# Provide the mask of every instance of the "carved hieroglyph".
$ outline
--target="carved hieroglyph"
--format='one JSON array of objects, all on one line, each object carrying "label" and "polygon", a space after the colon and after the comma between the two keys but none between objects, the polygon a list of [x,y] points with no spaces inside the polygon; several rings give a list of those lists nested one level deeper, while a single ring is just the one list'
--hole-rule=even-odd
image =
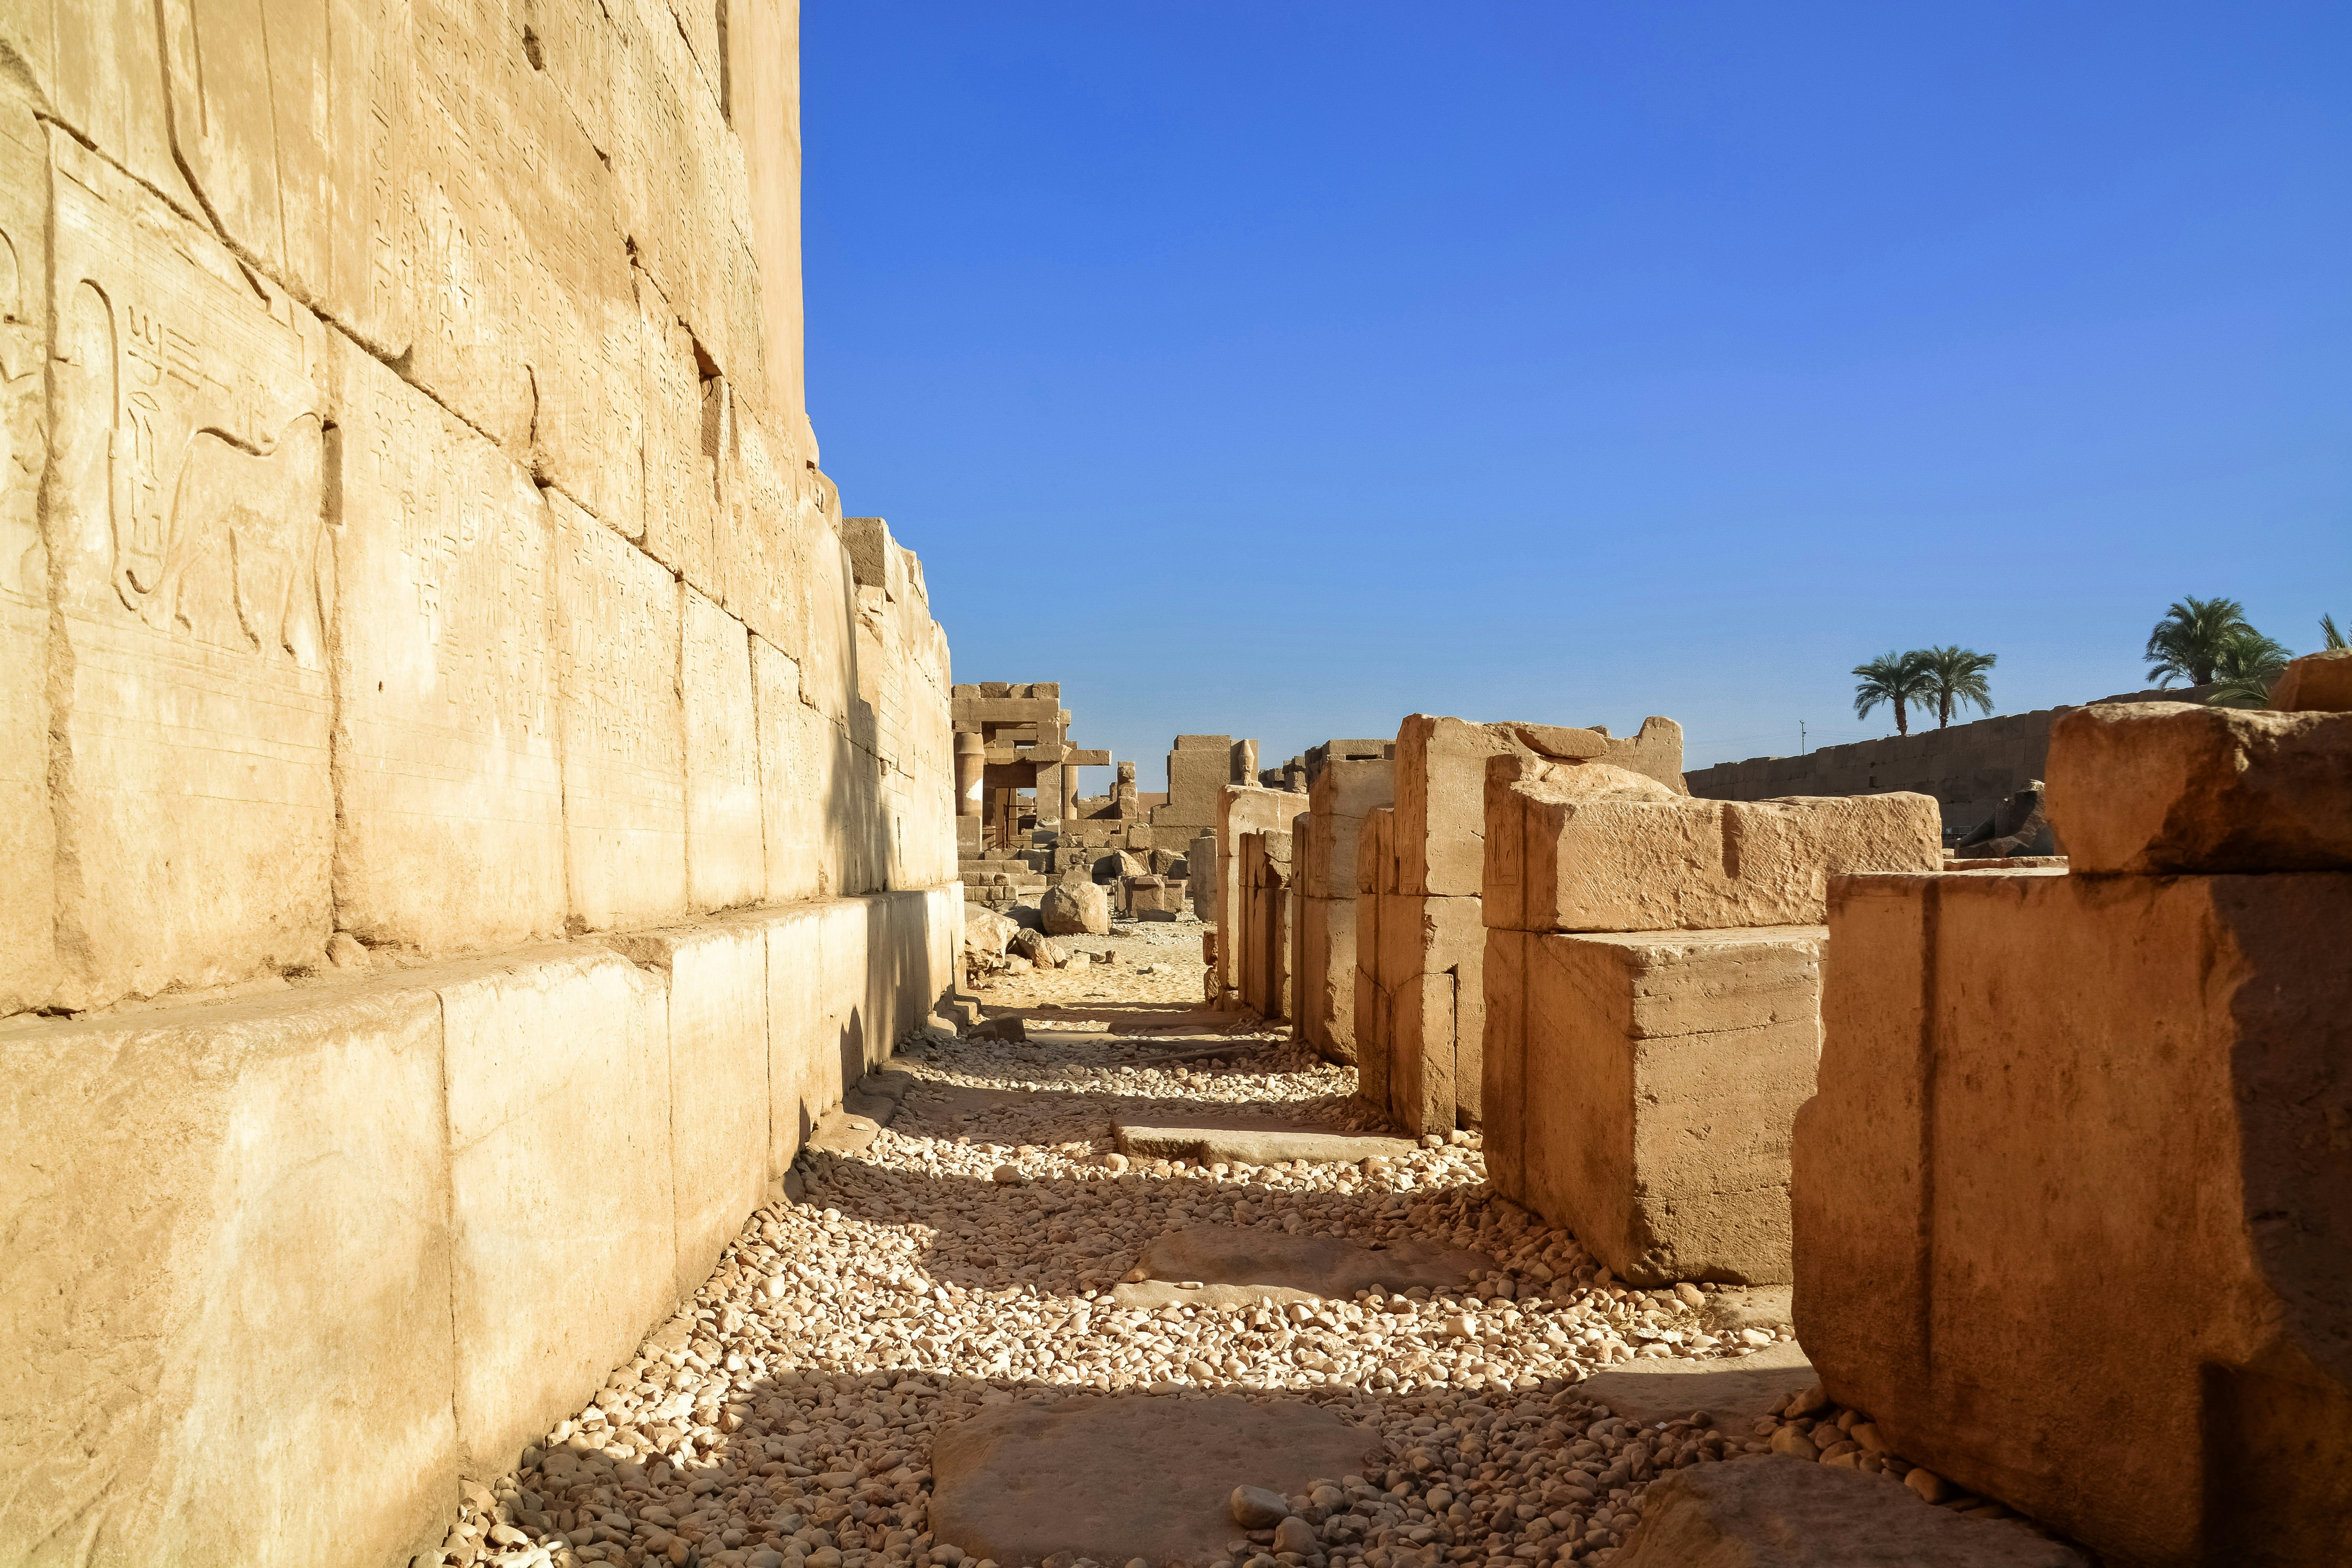
[{"label": "carved hieroglyph", "polygon": [[227,254],[62,132],[53,132],[53,415],[46,506],[67,660],[53,757],[58,842],[58,928],[74,995],[100,997],[235,980],[263,967],[315,962],[330,928],[329,857],[332,827],[325,631],[332,593],[331,558],[321,543],[323,426],[310,379],[320,330],[297,305],[261,289]]},{"label": "carved hieroglyph", "polygon": [[361,352],[346,345],[334,353],[340,458],[333,536],[340,580],[366,587],[344,595],[335,657],[341,703],[335,746],[341,812],[334,881],[339,923],[365,942],[435,952],[505,945],[561,931],[564,921],[563,802],[555,730],[554,526],[539,490],[516,463]]},{"label": "carved hieroglyph", "polygon": [[681,588],[667,571],[579,509],[551,494],[555,527],[559,710],[571,921],[590,930],[661,923],[686,911],[685,720],[681,692]]}]

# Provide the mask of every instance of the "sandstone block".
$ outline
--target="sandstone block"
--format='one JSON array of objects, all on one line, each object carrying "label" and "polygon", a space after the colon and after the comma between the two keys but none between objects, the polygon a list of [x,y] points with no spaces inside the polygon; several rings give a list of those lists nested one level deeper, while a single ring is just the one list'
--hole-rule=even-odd
[{"label": "sandstone block", "polygon": [[1297,795],[1249,785],[1227,785],[1218,795],[1216,830],[1215,920],[1221,930],[1235,936],[1221,945],[1219,981],[1222,990],[1235,994],[1241,989],[1243,946],[1237,939],[1242,929],[1244,887],[1239,873],[1240,837],[1252,832],[1287,833],[1300,804]]},{"label": "sandstone block", "polygon": [[1044,928],[1049,935],[1103,934],[1110,930],[1110,910],[1107,889],[1089,881],[1066,882],[1050,889],[1040,898],[1039,910]]},{"label": "sandstone block", "polygon": [[2352,978],[2336,951],[2352,911],[2352,877],[2333,873],[2160,878],[1979,871],[1839,879],[1832,888],[1818,1095],[1796,1118],[1794,1142],[1795,1325],[1832,1396],[1871,1413],[1895,1452],[2053,1525],[2111,1561],[2152,1564],[2329,1561],[2352,1553],[2352,1143],[2330,1132],[2352,1104]]},{"label": "sandstone block", "polygon": [[766,900],[783,902],[825,896],[841,889],[841,806],[833,797],[837,731],[803,693],[802,668],[790,656],[757,636],[751,640]]},{"label": "sandstone block", "polygon": [[1256,1485],[1287,1494],[1317,1479],[1359,1471],[1379,1435],[1306,1403],[1258,1405],[1228,1394],[1204,1400],[1127,1397],[1020,1404],[987,1409],[942,1430],[935,1441],[929,1524],[938,1540],[961,1546],[968,1557],[1010,1563],[1039,1562],[1065,1551],[1107,1563],[1212,1560],[1234,1532],[1228,1502],[1235,1484]]},{"label": "sandstone block", "polygon": [[[50,131],[54,331],[47,506],[56,587],[50,750],[51,809],[62,837],[54,899],[60,952],[72,959],[57,1000],[77,1008],[316,963],[331,929],[331,862],[333,826],[326,623],[332,612],[333,564],[324,543],[322,403],[307,373],[323,328],[278,292],[264,297],[227,251],[62,131]],[[147,336],[163,315],[202,328],[173,338],[169,374]]]},{"label": "sandstone block", "polygon": [[510,945],[560,933],[565,914],[562,781],[557,746],[554,522],[528,471],[339,335],[331,357],[343,455],[339,529],[332,535],[335,576],[342,583],[399,590],[351,592],[342,601],[332,653],[341,699],[334,739],[341,787],[334,859],[336,920],[366,943],[443,952]]},{"label": "sandstone block", "polygon": [[1897,1563],[1908,1568],[2087,1568],[2082,1553],[2035,1534],[2019,1521],[1975,1520],[1927,1506],[1883,1479],[1783,1455],[1759,1461],[1696,1467],[1673,1472],[1650,1490],[1640,1523],[1614,1560],[1629,1568],[1872,1568]]},{"label": "sandstone block", "polygon": [[1513,1014],[1492,1036],[1517,1052],[1490,1064],[1489,1102],[1510,1104],[1517,1121],[1489,1153],[1490,1174],[1503,1192],[1568,1229],[1617,1275],[1643,1287],[1691,1279],[1762,1284],[1789,1279],[1789,1136],[1793,1113],[1810,1095],[1820,1037],[1821,927],[1783,927],[1727,931],[1528,936],[1489,979],[1488,1010]]},{"label": "sandstone block", "polygon": [[[677,1302],[677,1236],[665,989],[659,980],[611,952],[560,945],[453,965],[433,975],[443,1017],[447,1097],[457,1435],[468,1465],[503,1468],[526,1441],[568,1414]],[[518,1310],[556,1279],[566,1279],[564,1311]],[[582,1258],[638,1260],[626,1267],[581,1267]]]},{"label": "sandstone block", "polygon": [[1308,792],[1310,844],[1305,858],[1311,869],[1307,873],[1306,893],[1318,898],[1350,898],[1354,897],[1357,843],[1365,814],[1374,808],[1394,805],[1394,764],[1388,759],[1360,761],[1339,759],[1326,763]]},{"label": "sandstone block", "polygon": [[54,826],[47,797],[48,703],[47,687],[49,593],[41,552],[40,486],[47,441],[48,342],[42,321],[48,298],[48,173],[45,130],[14,81],[0,86],[0,245],[15,266],[0,284],[0,429],[5,432],[0,471],[0,863],[11,870],[0,882],[0,1016],[47,1003],[58,983],[54,933]]},{"label": "sandstone block", "polygon": [[1386,1109],[1398,1128],[1414,1134],[1451,1132],[1457,1125],[1479,1123],[1482,1113],[1482,1061],[1486,1004],[1481,973],[1486,944],[1475,900],[1381,895],[1374,963],[1375,1005],[1384,1009]]},{"label": "sandstone block", "polygon": [[762,831],[762,795],[749,638],[744,626],[691,587],[683,590],[682,642],[686,841],[689,907],[698,912],[755,903],[762,899],[767,873]]},{"label": "sandstone block", "polygon": [[605,944],[661,980],[667,1023],[667,1099],[674,1130],[670,1165],[675,1198],[676,1295],[688,1300],[708,1277],[745,1216],[763,1200],[771,1152],[768,936],[764,921],[747,917],[710,924],[606,937]]},{"label": "sandstone block", "polygon": [[1485,920],[1492,925],[1528,931],[1627,931],[1701,930],[1818,922],[1823,914],[1828,877],[1855,870],[1935,870],[1942,860],[1940,818],[1932,797],[1907,794],[1748,803],[1656,798],[1642,780],[1628,786],[1601,768],[1532,766],[1514,756],[1496,756],[1489,768]]},{"label": "sandstone block", "polygon": [[2236,710],[2173,703],[2096,704],[2070,711],[2052,728],[2047,807],[2075,871],[2147,874],[2352,868],[2352,713]]},{"label": "sandstone block", "polygon": [[2271,689],[2270,704],[2277,711],[2352,712],[2352,650],[2334,649],[2309,654],[2291,661]]},{"label": "sandstone block", "polygon": [[0,1199],[9,1261],[0,1271],[0,1334],[10,1349],[0,1396],[0,1456],[12,1479],[0,1526],[0,1560],[40,1562],[62,1542],[100,1540],[111,1561],[306,1564],[329,1538],[358,1560],[392,1563],[438,1537],[459,1448],[451,1410],[452,1330],[439,1004],[427,986],[309,988],[225,1003],[17,1026],[0,1034],[0,1140],[7,1147]]},{"label": "sandstone block", "polygon": [[1352,896],[1345,898],[1301,897],[1297,914],[1300,953],[1295,986],[1300,1036],[1328,1059],[1349,1063],[1358,1059],[1354,1000],[1360,901]]},{"label": "sandstone block", "polygon": [[576,508],[551,496],[556,523],[558,685],[571,916],[592,930],[657,923],[684,914],[688,903],[685,788],[685,717],[678,689],[682,631],[681,589],[667,571]]}]

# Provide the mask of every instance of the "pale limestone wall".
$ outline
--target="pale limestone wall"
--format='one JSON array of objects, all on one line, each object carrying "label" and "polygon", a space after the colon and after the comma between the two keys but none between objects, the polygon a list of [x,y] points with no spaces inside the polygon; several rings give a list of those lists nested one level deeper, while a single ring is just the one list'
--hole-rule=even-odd
[{"label": "pale limestone wall", "polygon": [[877,521],[847,524],[807,422],[802,384],[796,0],[691,0],[32,1],[0,9],[0,1054],[4,1052],[0,1431],[17,1485],[0,1512],[0,1560],[292,1562],[332,1537],[339,1562],[394,1562],[440,1531],[459,1473],[494,1474],[689,1293],[821,1113],[951,984],[962,910],[954,857],[948,650],[915,560]]}]

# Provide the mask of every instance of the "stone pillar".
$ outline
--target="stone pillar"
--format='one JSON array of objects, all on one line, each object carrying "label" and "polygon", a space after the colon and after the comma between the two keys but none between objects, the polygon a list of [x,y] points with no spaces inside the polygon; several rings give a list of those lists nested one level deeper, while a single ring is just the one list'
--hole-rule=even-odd
[{"label": "stone pillar", "polygon": [[1062,819],[1066,826],[1078,821],[1079,778],[1077,767],[1066,762],[1061,770]]},{"label": "stone pillar", "polygon": [[1119,820],[1137,821],[1141,818],[1137,784],[1137,765],[1132,760],[1117,763],[1117,780],[1115,784],[1112,815]]},{"label": "stone pillar", "polygon": [[985,747],[981,736],[974,732],[959,731],[955,737],[954,768],[959,816],[979,817],[982,812],[982,784],[985,763]]}]

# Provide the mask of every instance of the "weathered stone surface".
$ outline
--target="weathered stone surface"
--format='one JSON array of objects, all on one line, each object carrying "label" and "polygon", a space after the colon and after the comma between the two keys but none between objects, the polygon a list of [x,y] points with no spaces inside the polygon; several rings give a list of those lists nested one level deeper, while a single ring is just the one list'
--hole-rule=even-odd
[{"label": "weathered stone surface", "polygon": [[2116,1562],[2326,1561],[2352,1552],[2352,1144],[2334,1133],[2352,1102],[2352,980],[2337,948],[2352,912],[2352,877],[2331,873],[2220,877],[2097,877],[2024,871],[1843,878],[1832,885],[1819,1091],[1794,1123],[1795,1325],[1833,1398],[1867,1412],[1903,1457],[2050,1523]]},{"label": "weathered stone surface", "polygon": [[607,937],[604,943],[663,981],[667,1031],[667,1097],[673,1126],[689,1131],[674,1141],[669,1164],[675,1196],[676,1294],[686,1300],[709,1274],[744,1215],[760,1205],[770,1173],[769,937],[761,921],[742,921]]},{"label": "weathered stone surface", "polygon": [[1110,930],[1110,906],[1107,889],[1089,881],[1067,882],[1047,889],[1039,900],[1039,911],[1045,931],[1051,935],[1103,934]]},{"label": "weathered stone surface", "polygon": [[1013,937],[1023,929],[1013,921],[990,910],[973,908],[966,913],[963,942],[966,948],[980,952],[1001,954],[1005,952]]},{"label": "weathered stone surface", "polygon": [[930,1527],[938,1540],[961,1547],[967,1556],[1008,1563],[1039,1562],[1056,1552],[1073,1552],[1102,1563],[1211,1561],[1234,1534],[1229,1498],[1237,1484],[1296,1493],[1312,1480],[1358,1471],[1380,1436],[1307,1403],[1258,1405],[1224,1394],[1208,1400],[1136,1396],[1024,1402],[982,1411],[942,1430],[934,1440]]},{"label": "weathered stone surface", "polygon": [[1406,1238],[1377,1250],[1333,1237],[1297,1235],[1219,1226],[1194,1226],[1162,1233],[1145,1246],[1127,1284],[1197,1282],[1203,1287],[1253,1287],[1344,1300],[1378,1284],[1389,1290],[1457,1289],[1494,1268],[1494,1260],[1486,1254]]},{"label": "weathered stone surface", "polygon": [[[502,1468],[532,1435],[545,1431],[676,1303],[677,1244],[667,1035],[663,985],[615,953],[588,948],[551,947],[453,966],[434,979],[441,1007],[449,1094],[447,1128],[457,1437],[469,1464]],[[568,1279],[564,1312],[517,1311],[553,1278]],[[579,1268],[582,1257],[639,1260],[630,1268]]]},{"label": "weathered stone surface", "polygon": [[2017,1521],[1966,1519],[1947,1510],[1925,1507],[1905,1489],[1883,1479],[1779,1455],[1734,1464],[1702,1466],[1678,1471],[1651,1489],[1642,1521],[1614,1561],[1631,1568],[2081,1568],[2088,1560],[2070,1548],[2039,1536]]},{"label": "weathered stone surface", "polygon": [[1604,774],[1598,793],[1589,772],[1498,755],[1488,769],[1485,845],[1486,924],[1527,931],[1650,931],[1812,923],[1822,919],[1828,877],[1847,872],[1933,870],[1942,865],[1940,826],[1933,799],[1908,794],[1751,803],[1641,798]]},{"label": "weathered stone surface", "polygon": [[1779,927],[1743,931],[1531,935],[1489,977],[1488,1011],[1513,1015],[1495,1030],[1489,1100],[1512,1105],[1515,1118],[1488,1145],[1489,1173],[1499,1189],[1578,1235],[1584,1247],[1622,1278],[1645,1287],[1682,1279],[1768,1282],[1789,1279],[1789,1142],[1791,1117],[1811,1094],[1821,1036],[1822,927]]},{"label": "weathered stone surface", "polygon": [[[1465,1121],[1475,1124],[1481,1117],[1486,1000],[1481,971],[1486,945],[1477,900],[1380,894],[1372,950],[1373,1036],[1382,1058],[1372,1080],[1385,1089],[1383,1104],[1395,1126],[1414,1135],[1447,1133]],[[1367,934],[1362,929],[1360,899],[1360,967]],[[1366,1050],[1360,1038],[1360,1064]]]},{"label": "weathered stone surface", "polygon": [[2334,649],[2309,654],[2292,660],[2270,689],[2270,705],[2274,710],[2289,712],[2352,712],[2352,650]]},{"label": "weathered stone surface", "polygon": [[61,130],[50,130],[54,332],[47,509],[56,606],[49,773],[57,832],[56,918],[65,972],[58,1001],[78,1008],[316,963],[331,928],[330,870],[333,827],[326,622],[332,610],[332,558],[324,548],[322,402],[310,378],[320,328],[281,293],[258,287],[226,251]]},{"label": "weathered stone surface", "polygon": [[2051,731],[2048,808],[2074,872],[2153,874],[2352,869],[2352,712],[2250,710],[2172,703],[2098,704],[2066,714]]},{"label": "weathered stone surface", "polygon": [[0,1271],[0,1336],[9,1347],[0,1386],[0,1457],[11,1479],[0,1525],[0,1561],[41,1562],[66,1542],[100,1543],[100,1561],[305,1564],[330,1538],[360,1561],[395,1562],[437,1535],[458,1443],[452,1411],[450,1255],[439,1005],[430,987],[405,984],[314,989],[117,1016],[31,1022],[0,1031],[0,1222],[9,1260]]},{"label": "weathered stone surface", "polygon": [[47,447],[47,333],[48,228],[46,133],[15,78],[0,83],[0,863],[11,870],[0,882],[0,1016],[45,1004],[58,984],[54,926],[54,826],[47,797],[47,649],[49,586],[46,577],[39,505]]},{"label": "weathered stone surface", "polygon": [[1181,1121],[1148,1123],[1125,1120],[1116,1122],[1118,1142],[1122,1152],[1162,1158],[1192,1158],[1212,1163],[1224,1161],[1262,1166],[1298,1160],[1351,1163],[1368,1158],[1391,1157],[1412,1146],[1411,1139],[1336,1133],[1261,1113],[1215,1110],[1186,1117]]},{"label": "weathered stone surface", "polygon": [[684,706],[678,691],[682,627],[681,590],[667,571],[578,509],[551,497],[556,521],[558,679],[571,916],[591,930],[651,924],[678,918],[688,909]]},{"label": "weathered stone surface", "polygon": [[368,590],[344,595],[332,657],[341,700],[333,733],[341,810],[333,863],[337,924],[370,944],[438,952],[501,946],[559,934],[565,920],[563,801],[558,751],[554,633],[555,537],[550,510],[526,470],[358,349],[337,339],[331,357],[342,453],[341,524],[332,540],[335,577]]},{"label": "weathered stone surface", "polygon": [[1253,833],[1286,833],[1301,805],[1298,795],[1248,785],[1228,785],[1219,795],[1216,828],[1217,865],[1214,884],[1214,920],[1225,940],[1221,941],[1216,978],[1222,993],[1238,1002],[1243,982],[1244,904],[1248,890],[1240,871],[1242,836]]},{"label": "weathered stone surface", "polygon": [[762,796],[749,640],[743,626],[695,589],[683,590],[682,643],[686,847],[689,908],[699,912],[759,902],[766,887],[767,869],[762,835]]},{"label": "weathered stone surface", "polygon": [[1675,1357],[1643,1358],[1596,1372],[1579,1385],[1579,1393],[1642,1425],[1652,1426],[1706,1411],[1722,1431],[1743,1433],[1792,1393],[1813,1385],[1818,1376],[1798,1344],[1787,1341],[1738,1359],[1696,1361]]}]

